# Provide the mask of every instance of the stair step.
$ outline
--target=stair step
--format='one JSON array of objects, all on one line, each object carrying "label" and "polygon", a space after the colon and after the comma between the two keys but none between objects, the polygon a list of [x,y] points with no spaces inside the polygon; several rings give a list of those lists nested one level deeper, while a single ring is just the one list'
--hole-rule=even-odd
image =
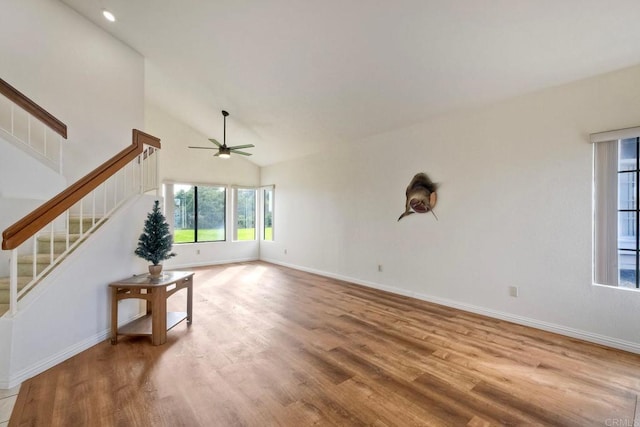
[{"label": "stair step", "polygon": [[[49,254],[38,254],[35,256],[37,264],[43,264],[47,265],[51,262],[51,258]],[[18,264],[33,264],[34,255],[19,255],[17,260]],[[55,253],[53,255],[53,260],[57,259],[61,254]]]},{"label": "stair step", "polygon": [[[37,237],[37,244],[38,254],[35,255],[36,267],[36,274],[40,274],[43,270],[49,266],[51,262],[51,258],[50,254],[52,237],[50,233],[45,233]],[[103,218],[98,216],[94,219],[90,217],[83,217],[81,222],[80,217],[69,217],[69,246],[82,237],[80,233],[80,224],[82,221],[82,229],[84,233]],[[32,280],[34,255],[30,254],[27,255],[19,255],[17,260],[18,268],[18,290],[22,289]],[[0,277],[0,317],[9,310],[9,278],[5,277]],[[58,259],[67,248],[67,233],[53,233],[53,245],[54,249],[53,260]]]},{"label": "stair step", "polygon": [[[18,288],[21,289],[31,280],[31,276],[18,276],[17,280],[18,282]],[[9,289],[9,285],[10,281],[9,277],[3,277],[1,278],[0,279],[0,292],[5,290],[8,291]]]},{"label": "stair step", "polygon": [[[79,217],[69,217],[69,232],[75,234],[80,234],[80,224],[81,222]],[[93,226],[94,222],[91,217],[83,217],[82,222],[83,225],[82,228],[83,233]],[[95,217],[95,224],[102,219],[102,217]]]},{"label": "stair step", "polygon": [[[53,249],[54,253],[60,253],[64,252],[67,248],[67,237],[66,233],[61,233],[59,234],[55,233],[53,237]],[[38,247],[38,254],[48,254],[51,249],[51,234],[43,235],[37,237]],[[69,247],[82,236],[79,234],[69,234]]]},{"label": "stair step", "polygon": [[[66,240],[66,233],[54,233],[54,242],[65,242]],[[50,242],[51,240],[51,235],[49,234],[45,234],[38,236],[38,241],[45,242]],[[77,233],[73,234],[69,234],[69,239],[71,243],[81,237],[81,235]]]},{"label": "stair step", "polygon": [[[18,268],[17,276],[31,276],[33,273],[33,265],[34,255],[19,255],[17,260]],[[44,254],[36,254],[36,273],[39,274],[51,263],[51,256],[48,253]],[[55,260],[62,254],[55,254],[54,252],[53,259]]]},{"label": "stair step", "polygon": [[[8,311],[9,295],[9,277],[2,277],[0,280],[0,306],[7,305],[7,309]],[[22,289],[31,279],[30,277],[18,276],[18,290]],[[4,312],[0,309],[0,316]]]}]

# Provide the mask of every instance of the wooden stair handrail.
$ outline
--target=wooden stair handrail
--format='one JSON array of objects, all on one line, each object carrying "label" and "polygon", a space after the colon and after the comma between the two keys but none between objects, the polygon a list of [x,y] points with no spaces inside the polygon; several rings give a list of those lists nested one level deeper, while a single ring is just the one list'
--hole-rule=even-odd
[{"label": "wooden stair handrail", "polygon": [[67,139],[67,127],[66,125],[26,96],[3,80],[0,78],[0,93],[22,108],[30,114],[35,117],[65,139]]},{"label": "wooden stair handrail", "polygon": [[143,146],[148,145],[160,149],[160,139],[133,128],[133,140],[132,144],[54,197],[40,206],[17,222],[6,229],[2,234],[2,250],[8,250],[15,249],[41,229],[67,210],[143,152]]}]

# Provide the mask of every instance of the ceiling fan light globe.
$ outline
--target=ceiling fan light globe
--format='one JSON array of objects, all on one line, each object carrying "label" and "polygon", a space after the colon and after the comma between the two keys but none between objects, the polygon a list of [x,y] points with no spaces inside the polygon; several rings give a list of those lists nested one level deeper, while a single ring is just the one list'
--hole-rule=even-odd
[{"label": "ceiling fan light globe", "polygon": [[219,157],[225,159],[230,157],[231,151],[226,145],[223,145],[219,150]]}]

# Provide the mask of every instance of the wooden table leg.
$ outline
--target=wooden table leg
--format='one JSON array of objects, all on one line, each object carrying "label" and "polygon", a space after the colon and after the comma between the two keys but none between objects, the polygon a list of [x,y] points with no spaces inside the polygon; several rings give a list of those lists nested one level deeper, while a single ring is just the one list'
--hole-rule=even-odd
[{"label": "wooden table leg", "polygon": [[147,294],[146,303],[146,314],[148,315],[152,313],[152,303],[148,296],[151,292],[151,288],[146,288],[145,291],[146,296]]},{"label": "wooden table leg", "polygon": [[152,314],[151,312],[152,320],[152,345],[160,345],[166,343],[167,333],[167,309],[166,286],[161,286],[152,289],[151,294]]},{"label": "wooden table leg", "polygon": [[117,344],[117,340],[118,308],[118,301],[117,297],[118,293],[118,289],[116,287],[112,287],[111,290],[111,344],[113,345]]}]

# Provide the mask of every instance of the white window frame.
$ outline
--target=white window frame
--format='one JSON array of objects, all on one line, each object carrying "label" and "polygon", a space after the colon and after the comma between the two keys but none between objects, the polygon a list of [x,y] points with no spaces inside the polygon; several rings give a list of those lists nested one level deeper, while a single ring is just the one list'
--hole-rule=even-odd
[{"label": "white window frame", "polygon": [[[275,189],[275,185],[268,185],[264,186],[259,186],[259,213],[257,219],[259,226],[260,233],[259,240],[265,242],[270,242],[275,241],[276,237],[275,220],[276,214]],[[264,212],[265,203],[264,196],[264,190],[272,190],[272,198],[271,202],[272,212],[272,236],[271,240],[265,240],[264,235],[265,231]]]},{"label": "white window frame", "polygon": [[[232,237],[234,242],[249,242],[258,240],[260,231],[259,222],[259,195],[260,191],[259,188],[248,186],[232,186],[231,190],[232,202],[232,216],[233,221],[232,228]],[[254,235],[254,239],[250,240],[238,240],[238,190],[253,190],[255,195],[254,212],[254,226],[255,230]]]},{"label": "white window frame", "polygon": [[[598,133],[590,135],[590,139],[593,144],[593,248],[592,260],[593,270],[592,275],[594,284],[615,287],[621,287],[619,282],[618,227],[619,192],[618,176],[619,172],[618,159],[618,145],[620,140],[640,137],[640,127],[627,128]],[[639,290],[638,288],[623,288]],[[640,186],[640,181],[635,183]],[[635,201],[640,204],[640,199]],[[636,269],[636,275],[640,274]]]},{"label": "white window frame", "polygon": [[188,185],[200,187],[219,187],[225,189],[225,216],[224,220],[225,224],[224,228],[225,238],[222,240],[186,242],[182,243],[174,243],[178,245],[201,244],[206,244],[228,242],[230,229],[229,218],[232,218],[230,194],[230,186],[226,184],[220,184],[199,182],[181,181],[163,181],[162,186],[162,190],[164,201],[164,208],[165,216],[169,225],[171,234],[175,236],[175,226],[174,203],[175,193],[174,189],[175,185]]}]

